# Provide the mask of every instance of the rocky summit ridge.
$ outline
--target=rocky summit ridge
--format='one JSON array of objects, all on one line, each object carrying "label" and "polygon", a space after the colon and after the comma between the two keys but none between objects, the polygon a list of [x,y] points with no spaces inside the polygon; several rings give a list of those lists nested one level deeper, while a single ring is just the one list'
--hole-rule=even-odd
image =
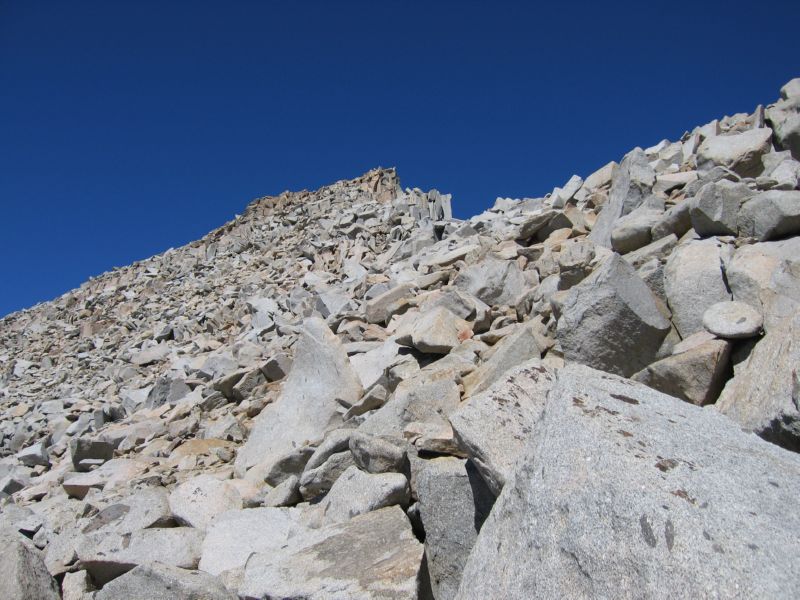
[{"label": "rocky summit ridge", "polygon": [[713,121],[669,142],[631,152],[584,178],[576,176],[543,198],[498,199],[492,208],[465,221],[452,218],[450,195],[402,187],[394,169],[381,169],[313,191],[289,192],[253,201],[242,214],[198,241],[91,279],[76,290],[0,321],[0,598],[86,600],[173,599],[265,599],[796,598],[800,595],[800,375],[800,79],[793,79],[774,104]]}]

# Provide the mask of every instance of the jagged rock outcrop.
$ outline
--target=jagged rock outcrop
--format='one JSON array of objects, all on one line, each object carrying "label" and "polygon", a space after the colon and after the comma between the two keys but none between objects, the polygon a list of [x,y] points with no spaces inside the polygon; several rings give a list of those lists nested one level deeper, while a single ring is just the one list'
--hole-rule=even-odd
[{"label": "jagged rock outcrop", "polygon": [[99,276],[61,297],[0,319],[0,527],[4,548],[2,596],[90,600],[139,598],[401,598],[664,597],[797,597],[797,517],[800,381],[797,373],[800,296],[800,163],[796,137],[800,80],[791,81],[775,105],[723,118],[646,149],[638,148],[584,177],[575,175],[542,198],[498,199],[491,209],[465,220],[453,219],[450,195],[401,188],[394,169],[381,169],[316,190],[255,199],[240,216],[198,241]]}]

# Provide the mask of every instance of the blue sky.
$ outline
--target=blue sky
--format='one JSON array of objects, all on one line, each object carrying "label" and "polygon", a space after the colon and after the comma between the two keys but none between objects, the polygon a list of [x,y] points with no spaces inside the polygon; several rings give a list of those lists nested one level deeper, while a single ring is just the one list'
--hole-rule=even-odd
[{"label": "blue sky", "polygon": [[467,217],[489,207],[497,196],[541,196],[576,173],[584,176],[637,145],[647,146],[718,117],[775,101],[781,84],[800,73],[800,2],[719,3],[713,2],[626,2],[318,1],[71,1],[0,0],[0,253],[0,315],[56,297],[94,275],[198,238],[242,210],[251,199],[289,189],[312,189],[339,179],[354,177],[376,166],[397,166],[403,185],[453,193],[456,216]]}]

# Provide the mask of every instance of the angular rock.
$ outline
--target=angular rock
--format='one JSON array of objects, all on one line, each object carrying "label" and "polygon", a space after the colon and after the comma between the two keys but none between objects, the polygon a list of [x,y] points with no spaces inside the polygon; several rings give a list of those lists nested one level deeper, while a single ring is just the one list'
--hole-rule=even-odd
[{"label": "angular rock", "polygon": [[737,235],[738,229],[737,219],[740,209],[745,202],[752,198],[755,194],[746,184],[725,180],[707,184],[701,189],[692,205],[690,213],[692,227],[699,236],[704,237],[715,235]]},{"label": "angular rock", "polygon": [[59,586],[48,571],[43,560],[32,545],[13,535],[3,531],[0,538],[0,598],[11,600],[60,600]]},{"label": "angular rock", "polygon": [[760,241],[766,241],[800,233],[800,191],[771,190],[760,194],[743,204],[737,220],[740,237],[753,237]]},{"label": "angular rock", "polygon": [[349,448],[356,465],[361,469],[369,473],[404,472],[407,466],[405,444],[397,439],[377,437],[357,431],[350,437]]},{"label": "angular rock", "polygon": [[309,536],[294,536],[280,552],[256,554],[248,561],[239,596],[246,599],[287,598],[321,599],[325,598],[395,600],[419,598],[418,593],[423,547],[414,537],[410,524],[402,510],[394,506],[355,517],[347,522],[331,525]]},{"label": "angular rock", "polygon": [[348,451],[333,454],[324,462],[320,466],[303,472],[299,480],[299,491],[302,497],[306,499],[312,499],[329,491],[334,484],[347,469],[354,466],[355,462],[352,454]]},{"label": "angular rock", "polygon": [[665,274],[665,290],[672,314],[672,320],[679,334],[684,338],[703,329],[702,316],[711,305],[732,299],[723,276],[723,264],[728,260],[730,248],[713,237],[705,240],[690,241],[679,245],[667,260]]},{"label": "angular rock", "polygon": [[557,327],[557,336],[566,359],[580,362],[613,373],[629,376],[652,362],[670,328],[668,320],[661,314],[651,291],[630,266],[618,255],[613,255],[587,278],[568,292]]},{"label": "angular rock", "polygon": [[49,466],[50,462],[45,442],[38,442],[19,451],[16,455],[17,459],[25,466],[32,467],[39,465],[44,466]]},{"label": "angular rock", "polygon": [[625,254],[647,245],[652,241],[651,229],[662,220],[663,211],[647,208],[636,210],[617,220],[611,233],[611,246],[614,251],[620,254]]},{"label": "angular rock", "polygon": [[601,246],[611,247],[611,236],[617,220],[642,205],[649,196],[655,180],[655,173],[648,163],[647,155],[638,147],[626,155],[618,167],[614,169],[608,203],[604,205],[590,234],[588,239]]},{"label": "angular rock", "polygon": [[717,165],[727,167],[743,177],[753,177],[759,175],[762,168],[761,157],[771,150],[771,144],[772,130],[768,128],[759,128],[731,135],[709,137],[702,142],[697,152],[697,162],[700,169],[707,170]]},{"label": "angular rock", "polygon": [[513,474],[514,467],[542,412],[546,398],[555,378],[554,370],[543,365],[539,359],[532,359],[509,371],[486,391],[472,396],[450,415],[449,419],[460,447],[466,452],[493,493],[497,496]]},{"label": "angular rock", "polygon": [[725,382],[729,378],[731,343],[724,340],[712,339],[683,352],[679,352],[650,364],[641,371],[633,375],[632,379],[664,393],[700,406],[712,403],[716,400]]},{"label": "angular rock", "polygon": [[77,438],[70,441],[69,447],[72,464],[75,471],[82,472],[89,471],[92,466],[105,463],[113,458],[114,449],[113,445],[105,441],[95,440],[91,440],[87,438]]},{"label": "angular rock", "polygon": [[238,596],[224,587],[218,580],[208,574],[197,571],[183,569],[160,563],[139,566],[107,584],[94,596],[95,600],[130,600],[134,598],[147,598],[147,600],[237,600]]},{"label": "angular rock", "polygon": [[481,392],[489,387],[510,369],[533,358],[540,359],[542,352],[539,339],[537,335],[537,326],[535,322],[529,322],[519,326],[511,333],[499,341],[496,345],[491,356],[476,369],[463,378],[465,396],[470,396]]},{"label": "angular rock", "polygon": [[766,119],[774,129],[776,142],[779,148],[790,151],[795,160],[800,160],[800,97],[792,95],[784,98],[773,105],[769,106],[766,111]]},{"label": "angular rock", "polygon": [[461,343],[461,337],[472,330],[465,320],[459,318],[446,308],[440,306],[422,314],[412,327],[411,331],[412,345],[422,352],[436,354],[446,354]]},{"label": "angular rock", "polygon": [[352,465],[338,478],[326,496],[316,507],[316,519],[323,524],[347,521],[355,516],[393,505],[408,506],[410,499],[410,491],[408,481],[404,475],[397,473],[368,474]]},{"label": "angular rock", "polygon": [[217,577],[225,572],[244,568],[249,557],[254,553],[275,553],[280,551],[290,538],[305,531],[306,529],[288,509],[274,508],[250,508],[252,509],[234,510],[221,513],[209,528],[202,545],[202,553],[198,569]]},{"label": "angular rock", "polygon": [[525,283],[523,275],[516,261],[507,261],[488,257],[483,260],[460,271],[453,282],[456,287],[471,294],[489,305],[512,305],[524,289]]},{"label": "angular rock", "polygon": [[169,497],[169,505],[176,519],[181,523],[202,530],[207,528],[215,516],[229,510],[242,509],[242,498],[237,489],[227,481],[221,480],[211,475],[200,475],[175,488]]},{"label": "angular rock", "polygon": [[146,463],[137,460],[120,458],[109,460],[91,472],[75,474],[65,478],[62,486],[65,492],[71,497],[83,499],[90,489],[110,489],[126,485],[132,479],[142,474],[147,468]]},{"label": "angular rock", "polygon": [[389,319],[407,300],[413,296],[413,287],[409,284],[401,284],[367,302],[365,308],[365,314],[367,322],[372,323],[386,323]]},{"label": "angular rock", "polygon": [[375,435],[395,435],[403,430],[407,424],[418,421],[429,422],[445,422],[449,414],[459,405],[460,397],[458,387],[454,381],[445,378],[427,382],[414,379],[408,379],[399,384],[393,396],[384,406],[368,416],[359,428],[359,432]]},{"label": "angular rock", "polygon": [[800,361],[800,311],[768,332],[755,346],[745,362],[737,366],[734,378],[728,382],[715,406],[718,410],[735,421],[745,430],[754,432],[763,438],[793,451],[800,451],[800,386],[798,382],[798,365]]},{"label": "angular rock", "polygon": [[363,393],[360,382],[350,366],[349,361],[341,343],[322,320],[310,317],[304,323],[303,332],[296,346],[293,367],[284,385],[280,398],[275,402],[266,406],[257,417],[247,442],[239,451],[236,461],[237,473],[242,474],[249,468],[259,463],[269,465],[283,454],[304,442],[320,440],[327,430],[341,422],[338,399],[353,405]]},{"label": "angular rock", "polygon": [[800,307],[800,236],[781,241],[758,243],[739,247],[735,252],[726,269],[727,280],[735,300],[749,304],[764,316],[764,327],[768,331],[777,327]]},{"label": "angular rock", "polygon": [[203,532],[189,527],[173,527],[171,528],[156,528],[140,530],[129,535],[109,535],[103,532],[92,533],[83,537],[77,545],[78,558],[82,567],[87,570],[98,585],[103,585],[140,565],[148,565],[158,562],[185,569],[193,569],[197,567],[200,557]]},{"label": "angular rock", "polygon": [[714,304],[706,310],[703,316],[703,324],[706,330],[719,337],[727,339],[737,339],[748,338],[758,335],[763,325],[763,318],[754,308],[743,302],[730,301]]},{"label": "angular rock", "polygon": [[264,496],[263,507],[283,507],[294,506],[302,501],[302,496],[299,489],[300,483],[299,477],[295,476],[291,476],[275,487]]},{"label": "angular rock", "polygon": [[580,366],[571,366],[561,370],[533,439],[512,482],[506,486],[485,523],[463,572],[458,598],[465,600],[491,598],[528,598],[663,597],[677,590],[684,597],[791,598],[800,593],[800,583],[793,575],[796,552],[800,549],[800,515],[792,508],[800,488],[800,458],[740,431],[737,425],[711,411],[701,409],[634,383]]},{"label": "angular rock", "polygon": [[433,594],[436,600],[450,600],[456,597],[463,568],[480,530],[496,499],[470,462],[455,458],[438,458],[429,462],[416,478],[420,514],[425,530],[425,547]]}]

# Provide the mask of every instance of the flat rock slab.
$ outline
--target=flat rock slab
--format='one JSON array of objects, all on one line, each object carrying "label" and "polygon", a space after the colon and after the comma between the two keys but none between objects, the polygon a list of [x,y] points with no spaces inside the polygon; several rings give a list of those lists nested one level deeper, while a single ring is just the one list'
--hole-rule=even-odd
[{"label": "flat rock slab", "polygon": [[749,338],[755,336],[760,332],[763,325],[763,319],[760,313],[744,302],[731,301],[718,303],[708,308],[703,315],[703,326],[711,333],[721,338],[734,339]]},{"label": "flat rock slab", "polygon": [[512,483],[507,484],[482,529],[463,574],[458,597],[463,600],[549,598],[666,598],[674,594],[688,598],[796,598],[800,593],[797,557],[800,550],[800,515],[795,506],[800,489],[800,457],[741,431],[734,422],[629,381],[574,364],[559,371],[557,382],[550,395],[543,416]]},{"label": "flat rock slab", "polygon": [[308,442],[322,439],[327,430],[331,429],[341,422],[340,401],[348,405],[356,403],[363,393],[361,382],[352,368],[342,344],[320,318],[310,318],[305,320],[302,333],[296,345],[294,362],[278,401],[266,406],[255,420],[253,429],[245,445],[240,449],[235,463],[238,475],[243,475],[247,469],[257,464],[269,466],[273,462],[294,448]]},{"label": "flat rock slab", "polygon": [[471,458],[481,475],[495,495],[499,494],[508,479],[512,477],[516,462],[529,439],[544,407],[547,394],[555,378],[553,370],[543,365],[539,359],[532,359],[508,372],[489,389],[468,399],[450,415],[450,421],[459,447]]},{"label": "flat rock slab", "polygon": [[399,507],[390,507],[356,517],[347,522],[326,527],[308,534],[293,537],[280,552],[256,554],[248,560],[243,583],[239,591],[240,597],[249,600],[263,600],[269,598],[316,600],[417,600],[423,547],[413,535],[410,523]]},{"label": "flat rock slab", "polygon": [[229,510],[242,509],[242,497],[236,488],[226,481],[218,479],[210,475],[200,475],[176,487],[170,495],[169,500],[170,507],[176,519],[183,524],[203,530],[207,528],[215,516]]},{"label": "flat rock slab", "polygon": [[238,596],[224,587],[218,580],[208,574],[197,571],[182,569],[159,563],[137,567],[106,585],[94,596],[95,600],[128,600],[139,598],[150,600],[237,600]]},{"label": "flat rock slab", "polygon": [[278,552],[290,537],[307,529],[299,523],[297,513],[289,509],[275,508],[254,508],[228,511],[219,515],[209,529],[202,545],[202,554],[199,565],[200,570],[216,576],[224,572],[243,568],[251,554]]}]

